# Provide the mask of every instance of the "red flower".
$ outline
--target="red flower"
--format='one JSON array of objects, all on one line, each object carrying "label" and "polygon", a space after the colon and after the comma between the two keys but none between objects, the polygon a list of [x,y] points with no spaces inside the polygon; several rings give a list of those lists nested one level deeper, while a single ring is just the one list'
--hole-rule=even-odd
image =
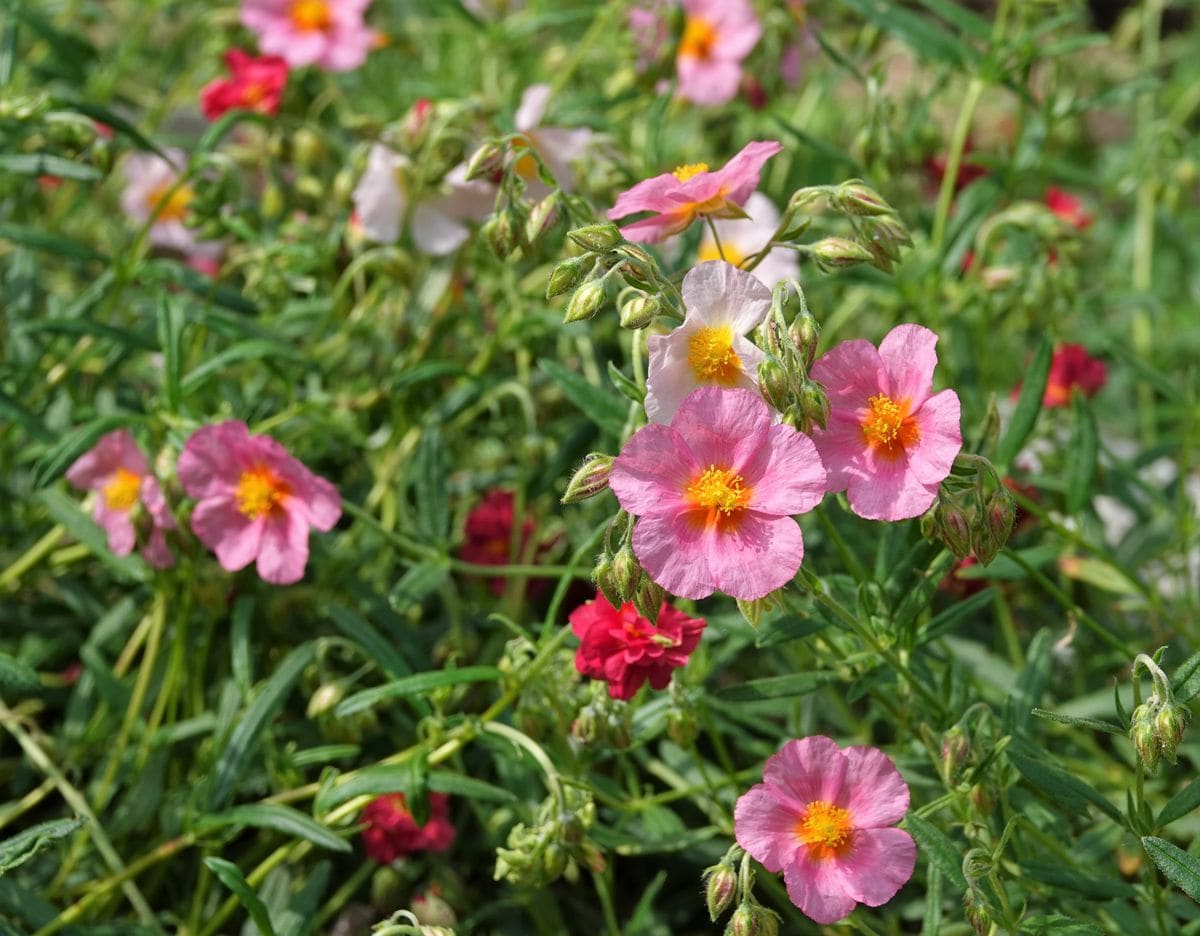
[{"label": "red flower", "polygon": [[1076,344],[1064,344],[1054,352],[1042,405],[1048,408],[1069,405],[1071,396],[1071,388],[1077,385],[1086,397],[1093,397],[1104,385],[1107,378],[1107,371],[1103,362],[1090,356],[1083,346]]},{"label": "red flower", "polygon": [[1093,222],[1094,218],[1084,209],[1083,204],[1079,199],[1067,192],[1055,186],[1048,186],[1045,193],[1045,204],[1053,214],[1074,227],[1080,231],[1086,230]]},{"label": "red flower", "polygon": [[424,826],[418,826],[407,808],[404,794],[396,793],[377,797],[363,810],[362,819],[368,824],[362,833],[365,851],[370,858],[380,864],[389,864],[399,857],[421,851],[445,852],[453,842],[456,832],[448,817],[448,796],[443,793],[430,793],[428,797],[430,809],[430,819]]},{"label": "red flower", "polygon": [[288,77],[288,65],[282,57],[271,55],[256,58],[239,49],[230,49],[223,57],[231,75],[228,79],[215,79],[201,90],[202,109],[207,120],[215,120],[228,111],[239,107],[272,116],[278,113],[280,102]]},{"label": "red flower", "polygon": [[[494,489],[485,494],[484,500],[470,511],[465,524],[466,539],[459,551],[460,559],[474,564],[498,566],[520,561],[535,530],[534,520],[529,515],[522,520],[519,545],[515,559],[511,554],[514,519],[514,494],[510,491]],[[498,596],[505,592],[506,578],[496,577],[489,580],[490,589]],[[535,594],[546,587],[544,579],[531,582],[530,593]],[[545,547],[540,545],[537,552],[542,553]]]},{"label": "red flower", "polygon": [[625,603],[618,612],[600,593],[596,598],[575,609],[569,616],[573,631],[582,641],[576,655],[576,668],[582,675],[608,681],[610,697],[629,700],[647,680],[654,689],[661,690],[669,684],[672,669],[686,665],[689,654],[698,646],[706,621],[691,618],[663,602],[656,626],[638,614],[632,603]]},{"label": "red flower", "polygon": [[[988,175],[989,170],[984,166],[968,161],[967,156],[975,147],[969,138],[965,143],[960,161],[954,186],[956,195],[977,179]],[[948,164],[948,157],[945,153],[927,158],[925,165],[926,171],[940,189]]]}]

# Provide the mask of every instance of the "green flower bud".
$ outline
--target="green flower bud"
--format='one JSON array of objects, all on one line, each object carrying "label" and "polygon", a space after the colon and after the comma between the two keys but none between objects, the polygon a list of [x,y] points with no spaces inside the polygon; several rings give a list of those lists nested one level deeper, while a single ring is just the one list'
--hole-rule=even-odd
[{"label": "green flower bud", "polygon": [[837,187],[830,199],[831,205],[840,211],[857,216],[873,216],[894,214],[894,210],[877,192],[865,185],[862,181],[855,179],[844,182]]},{"label": "green flower bud", "polygon": [[777,358],[767,357],[759,364],[757,372],[759,388],[766,400],[776,409],[782,412],[787,409],[791,402],[792,394],[792,383],[785,367]]},{"label": "green flower bud", "polygon": [[468,160],[465,179],[469,181],[479,178],[491,178],[503,169],[504,159],[504,148],[494,141],[490,141],[482,144]]},{"label": "green flower bud", "polygon": [[639,614],[652,623],[656,624],[662,604],[665,598],[665,590],[651,579],[644,573],[640,582],[632,597],[633,602]]},{"label": "green flower bud", "polygon": [[622,592],[615,574],[614,558],[604,554],[597,562],[593,570],[592,579],[600,591],[613,607],[619,609],[623,603]]},{"label": "green flower bud", "polygon": [[599,311],[605,300],[605,289],[603,283],[598,281],[589,281],[580,286],[571,298],[564,316],[564,323],[568,323],[590,319]]},{"label": "green flower bud", "polygon": [[716,922],[730,906],[736,893],[737,877],[735,870],[727,861],[711,867],[705,873],[705,892],[707,908],[712,922]]},{"label": "green flower bud", "polygon": [[511,214],[507,210],[496,214],[483,225],[482,232],[497,258],[503,260],[512,254],[519,245],[519,236]]},{"label": "green flower bud", "polygon": [[594,259],[590,257],[578,257],[565,260],[557,265],[549,277],[546,298],[550,299],[562,294],[573,288],[583,280],[587,273],[594,265]]},{"label": "green flower bud", "polygon": [[556,843],[550,843],[542,854],[542,861],[547,883],[559,879],[566,869],[569,858],[567,851],[560,845]]},{"label": "green flower bud", "polygon": [[551,229],[558,218],[558,205],[559,197],[558,193],[551,193],[534,205],[527,220],[525,230],[526,241],[532,244],[537,242],[545,233]]},{"label": "green flower bud", "polygon": [[324,142],[320,136],[308,127],[302,126],[296,130],[291,139],[292,149],[296,164],[302,168],[307,168],[316,164],[322,157],[325,149]]},{"label": "green flower bud", "polygon": [[322,684],[313,694],[307,707],[306,714],[308,718],[315,718],[328,712],[341,701],[345,694],[345,686],[337,682]]},{"label": "green flower bud", "polygon": [[1001,486],[991,495],[984,508],[984,521],[991,541],[994,545],[996,553],[1006,544],[1011,534],[1015,518],[1015,504],[1012,496],[1007,489]]},{"label": "green flower bud", "polygon": [[1148,772],[1155,773],[1161,753],[1161,745],[1156,723],[1160,704],[1156,696],[1152,696],[1150,700],[1138,706],[1133,712],[1129,734],[1140,762]]},{"label": "green flower bud", "polygon": [[806,371],[811,368],[819,341],[820,328],[815,318],[809,313],[803,313],[795,318],[788,330],[789,337],[799,353],[804,364]]},{"label": "green flower bud", "polygon": [[1154,725],[1163,757],[1173,766],[1176,762],[1176,750],[1191,720],[1191,710],[1185,705],[1171,701],[1164,704],[1154,718]]},{"label": "green flower bud", "polygon": [[946,732],[943,738],[941,748],[941,760],[945,777],[952,780],[956,775],[970,753],[970,743],[966,733],[961,726],[956,724]]},{"label": "green flower bud", "polygon": [[873,254],[863,246],[853,241],[839,237],[829,237],[816,242],[810,249],[819,268],[827,273],[863,262],[873,261]]},{"label": "green flower bud", "polygon": [[648,292],[653,292],[656,288],[655,270],[656,266],[652,257],[643,248],[630,244],[624,244],[616,249],[617,255],[621,257],[620,271],[625,280],[631,285]]},{"label": "green flower bud", "polygon": [[606,252],[623,243],[624,239],[617,225],[610,222],[604,222],[579,228],[568,233],[568,238],[580,246],[587,250],[598,252]]},{"label": "green flower bud", "polygon": [[613,558],[612,572],[618,600],[610,602],[618,609],[625,603],[632,600],[644,576],[640,565],[631,547],[627,544],[621,547]]},{"label": "green flower bud", "polygon": [[612,472],[615,456],[591,452],[570,480],[560,503],[565,504],[576,503],[599,494],[608,488],[609,478]]},{"label": "green flower bud", "polygon": [[963,510],[954,502],[944,502],[938,506],[938,526],[941,540],[957,559],[966,558],[972,551],[971,527]]},{"label": "green flower bud", "polygon": [[661,301],[655,296],[639,294],[622,304],[619,313],[619,323],[623,328],[634,329],[640,329],[650,325],[661,310]]},{"label": "green flower bud", "polygon": [[820,384],[813,381],[806,381],[801,388],[799,399],[799,405],[805,419],[818,426],[823,430],[827,427],[831,409],[828,397],[824,389]]}]

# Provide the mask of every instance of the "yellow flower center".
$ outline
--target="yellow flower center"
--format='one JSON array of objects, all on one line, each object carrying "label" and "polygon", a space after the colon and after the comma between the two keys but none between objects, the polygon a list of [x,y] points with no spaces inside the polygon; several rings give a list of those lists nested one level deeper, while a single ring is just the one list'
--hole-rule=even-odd
[{"label": "yellow flower center", "polygon": [[707,20],[700,17],[690,17],[686,23],[678,51],[679,57],[705,59],[710,57],[714,45],[718,37],[717,31],[713,24]]},{"label": "yellow flower center", "polygon": [[157,212],[157,223],[176,221],[182,221],[186,216],[190,203],[194,197],[194,193],[190,186],[184,185],[176,188],[173,181],[157,186],[149,191],[145,198],[146,209],[152,213]]},{"label": "yellow flower center", "polygon": [[112,510],[128,511],[137,503],[141,485],[141,476],[121,466],[102,489],[102,495],[108,508]]},{"label": "yellow flower center", "polygon": [[741,372],[741,360],[732,347],[734,335],[730,325],[702,326],[688,340],[688,360],[698,382],[728,387],[736,386]]},{"label": "yellow flower center", "polygon": [[849,811],[832,803],[821,801],[809,803],[795,825],[795,834],[809,849],[809,857],[822,860],[842,855],[848,850],[852,840],[853,826]]},{"label": "yellow flower center", "polygon": [[702,162],[680,165],[672,172],[680,183],[686,182],[698,174],[708,172],[709,168],[707,164]]},{"label": "yellow flower center", "polygon": [[332,26],[333,18],[328,0],[293,0],[290,9],[290,17],[297,28],[303,31],[326,31]]},{"label": "yellow flower center", "polygon": [[728,516],[745,509],[750,499],[751,489],[745,485],[744,479],[732,470],[711,465],[693,479],[686,488],[686,495],[696,507]]},{"label": "yellow flower center", "polygon": [[278,515],[291,492],[290,486],[276,475],[272,470],[264,466],[256,466],[242,472],[235,490],[235,496],[238,510],[249,519],[254,520],[270,514]]},{"label": "yellow flower center", "polygon": [[868,399],[868,409],[861,423],[864,439],[870,447],[890,457],[896,457],[920,438],[919,428],[909,412],[910,404],[908,399],[897,401],[884,394],[876,394]]},{"label": "yellow flower center", "polygon": [[735,266],[740,266],[749,257],[728,241],[722,241],[720,249],[714,241],[709,240],[702,243],[699,248],[696,262],[702,262],[714,260],[723,260]]}]

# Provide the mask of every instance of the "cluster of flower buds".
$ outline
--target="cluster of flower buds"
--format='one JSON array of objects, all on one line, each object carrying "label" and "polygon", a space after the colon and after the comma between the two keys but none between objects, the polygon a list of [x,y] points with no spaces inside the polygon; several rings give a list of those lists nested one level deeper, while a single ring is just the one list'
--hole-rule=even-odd
[{"label": "cluster of flower buds", "polygon": [[768,354],[758,368],[759,387],[767,401],[782,414],[784,422],[806,433],[815,425],[825,429],[829,414],[829,402],[823,387],[809,378],[809,369],[815,357],[820,331],[818,324],[808,309],[802,289],[796,281],[789,280],[777,283],[773,290],[771,307],[758,332],[758,343]]},{"label": "cluster of flower buds", "polygon": [[590,699],[579,711],[571,727],[571,738],[581,746],[600,746],[613,749],[627,749],[633,740],[632,708],[628,703],[610,697],[605,682],[593,679],[590,684]]},{"label": "cluster of flower buds", "polygon": [[878,193],[859,180],[853,179],[834,185],[809,186],[796,191],[789,200],[788,208],[774,240],[782,242],[794,241],[809,228],[812,222],[811,211],[822,204],[843,215],[849,224],[854,237],[828,236],[802,247],[802,251],[811,256],[821,270],[826,273],[863,263],[869,263],[884,272],[891,272],[903,249],[912,246],[911,236],[896,212]]},{"label": "cluster of flower buds", "polygon": [[1133,674],[1135,681],[1140,667],[1151,674],[1154,688],[1149,698],[1136,707],[1131,717],[1129,733],[1139,760],[1146,770],[1153,774],[1161,758],[1174,765],[1176,761],[1176,751],[1191,720],[1191,711],[1187,705],[1176,701],[1168,678],[1155,660],[1146,654],[1139,654],[1134,661]]},{"label": "cluster of flower buds", "polygon": [[[716,922],[736,901],[737,905],[724,930],[724,936],[777,936],[779,929],[779,916],[760,904],[753,894],[753,877],[748,856],[736,844],[723,857],[719,863],[706,869],[703,876],[706,905],[711,921]],[[735,862],[741,853],[741,870],[735,870]]]},{"label": "cluster of flower buds", "polygon": [[1006,544],[1012,531],[1016,513],[1015,501],[993,466],[985,457],[971,454],[961,454],[956,458],[951,474],[943,483],[933,507],[921,518],[922,534],[929,540],[939,540],[960,560],[972,554],[983,565],[989,564]]},{"label": "cluster of flower buds", "polygon": [[537,647],[525,637],[517,637],[507,642],[504,652],[497,665],[501,672],[501,688],[519,697],[512,717],[517,728],[532,739],[558,739],[572,731],[572,718],[575,708],[572,697],[578,690],[578,680],[574,664],[574,650],[568,649],[560,650],[550,665],[538,667],[534,676],[530,676],[532,665],[537,656]]},{"label": "cluster of flower buds", "polygon": [[595,808],[589,792],[569,787],[564,792],[565,800],[561,803],[554,795],[544,801],[532,826],[520,823],[513,827],[506,840],[506,847],[498,848],[494,876],[495,880],[505,880],[520,887],[545,887],[565,875],[572,881],[581,865],[597,873],[603,871],[606,865],[604,854],[586,834],[594,822]]},{"label": "cluster of flower buds", "polygon": [[455,936],[455,930],[448,926],[433,924],[422,923],[415,914],[407,910],[400,910],[372,930],[373,936]]},{"label": "cluster of flower buds", "polygon": [[[631,542],[633,524],[628,514],[619,510],[607,530],[604,549],[593,568],[593,581],[604,596],[615,609],[631,601],[640,615],[652,623],[657,623],[659,612],[666,595],[664,589],[652,580],[642,568],[634,553]],[[615,541],[621,544],[614,549]]]}]

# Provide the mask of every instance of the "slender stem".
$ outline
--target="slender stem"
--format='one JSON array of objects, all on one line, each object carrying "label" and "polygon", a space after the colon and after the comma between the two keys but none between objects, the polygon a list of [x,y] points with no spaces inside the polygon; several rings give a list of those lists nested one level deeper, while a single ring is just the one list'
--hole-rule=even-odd
[{"label": "slender stem", "polygon": [[718,231],[715,224],[715,221],[711,215],[705,215],[705,219],[713,239],[719,255],[722,261],[728,262]]},{"label": "slender stem", "polygon": [[939,193],[931,237],[931,243],[935,250],[940,250],[943,244],[947,222],[954,196],[956,184],[974,112],[984,88],[984,82],[976,75],[969,82],[952,136],[948,158]]},{"label": "slender stem", "polygon": [[0,589],[5,589],[15,585],[26,572],[45,558],[55,547],[66,532],[64,527],[56,525],[23,554],[0,573]]},{"label": "slender stem", "polygon": [[562,812],[566,812],[567,806],[565,795],[556,767],[540,746],[521,731],[501,722],[492,722],[482,726],[481,731],[505,738],[528,753],[540,767],[545,777],[548,787],[555,798]]}]

